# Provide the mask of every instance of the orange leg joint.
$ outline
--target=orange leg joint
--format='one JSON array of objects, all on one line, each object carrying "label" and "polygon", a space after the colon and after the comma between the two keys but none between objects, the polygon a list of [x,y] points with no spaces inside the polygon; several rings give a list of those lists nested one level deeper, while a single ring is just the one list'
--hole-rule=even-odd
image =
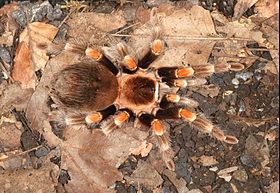
[{"label": "orange leg joint", "polygon": [[85,52],[87,56],[88,56],[96,60],[100,60],[102,57],[102,53],[99,51],[95,49],[89,48],[87,48]]},{"label": "orange leg joint", "polygon": [[163,46],[163,42],[159,39],[157,39],[153,41],[151,48],[153,54],[158,55],[161,53]]},{"label": "orange leg joint", "polygon": [[85,119],[86,123],[90,124],[94,124],[100,122],[102,119],[102,114],[98,112],[96,113],[92,113],[94,114],[87,115]]},{"label": "orange leg joint", "polygon": [[119,113],[116,117],[114,121],[116,125],[120,126],[128,120],[130,116],[129,113],[125,112],[127,111],[123,111]]},{"label": "orange leg joint", "polygon": [[164,134],[164,128],[162,124],[158,119],[154,119],[151,124],[151,127],[153,131],[154,131],[156,135],[160,136]]},{"label": "orange leg joint", "polygon": [[195,73],[194,72],[193,68],[189,67],[185,68],[179,69],[177,69],[176,74],[177,78],[182,78],[191,76]]},{"label": "orange leg joint", "polygon": [[193,122],[196,118],[197,117],[196,114],[189,111],[185,109],[180,109],[179,113],[181,117],[185,119],[190,122]]}]

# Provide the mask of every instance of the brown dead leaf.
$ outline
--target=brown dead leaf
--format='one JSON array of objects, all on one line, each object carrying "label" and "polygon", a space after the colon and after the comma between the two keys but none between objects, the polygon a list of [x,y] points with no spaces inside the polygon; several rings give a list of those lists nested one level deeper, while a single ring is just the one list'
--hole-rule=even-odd
[{"label": "brown dead leaf", "polygon": [[191,157],[192,160],[199,163],[203,166],[211,166],[215,165],[219,163],[214,157],[215,156],[208,156],[202,155],[201,157],[197,157],[195,156]]},{"label": "brown dead leaf", "polygon": [[17,2],[12,2],[12,3],[5,5],[0,9],[0,17],[4,15],[10,14],[10,13],[18,8]]},{"label": "brown dead leaf", "polygon": [[234,12],[233,19],[237,20],[238,19],[250,8],[259,0],[237,0],[237,2],[234,8]]},{"label": "brown dead leaf", "polygon": [[[163,31],[163,35],[167,45],[168,45],[168,49],[164,50],[164,55],[163,55],[153,63],[153,66],[159,67],[162,66],[177,66],[182,64],[182,63],[186,64],[195,65],[207,64],[208,59],[211,53],[213,46],[216,43],[209,39],[211,37],[217,35],[215,29],[214,24],[211,17],[210,12],[206,10],[199,6],[194,6],[189,10],[182,9],[178,10],[175,10],[172,14],[167,16],[165,13],[158,13],[158,19],[153,20],[158,20],[158,24],[162,27]],[[131,38],[130,44],[137,52],[140,58],[141,58],[143,54],[143,50],[148,48],[140,49],[145,45],[149,45],[151,39],[151,35],[153,27],[156,24],[152,22],[148,22],[148,23],[142,26],[134,32],[137,36]]]},{"label": "brown dead leaf", "polygon": [[68,33],[69,37],[73,38],[77,41],[82,43],[87,42],[85,43],[90,43],[92,45],[99,45],[103,46],[105,42],[110,40],[107,35],[107,32],[109,32],[120,28],[126,25],[126,21],[123,15],[123,11],[117,11],[112,14],[94,13],[89,12],[87,13],[78,13],[71,18],[67,22],[68,25],[71,26]]},{"label": "brown dead leaf", "polygon": [[268,193],[279,193],[279,181],[275,181],[277,182],[272,182],[274,183],[270,184],[271,185],[265,188],[267,192]]},{"label": "brown dead leaf", "polygon": [[275,73],[275,70],[274,70],[276,67],[277,73],[278,75],[279,73],[279,14],[277,14],[273,16],[261,23],[261,29],[260,29],[263,33],[266,38],[267,36],[267,39],[271,45],[272,50],[270,50],[270,52],[273,62],[275,66],[275,68],[273,68],[273,66],[267,68],[273,73]]},{"label": "brown dead leaf", "polygon": [[275,141],[277,137],[277,132],[274,130],[273,130],[269,132],[265,135],[265,139],[268,139],[270,141]]},{"label": "brown dead leaf", "polygon": [[191,90],[196,92],[206,97],[210,97],[213,98],[219,95],[219,91],[220,91],[219,87],[213,84],[209,84],[211,85],[205,85],[198,87],[192,87]]},{"label": "brown dead leaf", "polygon": [[113,186],[115,182],[120,180],[123,178],[121,173],[117,168],[129,157],[129,149],[137,147],[142,143],[140,142],[147,137],[147,133],[131,127],[124,128],[117,130],[109,136],[105,136],[101,131],[97,129],[92,132],[83,126],[79,130],[67,129],[65,131],[65,135],[66,141],[62,142],[53,134],[49,125],[45,120],[44,135],[48,142],[56,145],[58,144],[62,149],[62,168],[67,169],[72,180],[66,185],[66,189],[72,192],[114,192],[109,187]]},{"label": "brown dead leaf", "polygon": [[0,45],[12,46],[13,44],[14,36],[18,27],[18,26],[14,20],[11,16],[11,14],[14,10],[18,9],[18,6],[16,2],[14,2],[3,6],[0,10],[0,14],[1,22],[3,25],[5,30],[3,34],[1,34],[0,39]]},{"label": "brown dead leaf", "polygon": [[[138,20],[143,23],[145,23],[149,21],[150,19],[151,9],[147,9],[141,6],[141,7],[138,8],[135,15]],[[163,3],[161,4],[160,4],[157,10],[158,13],[162,13],[166,15],[167,16],[171,15],[174,11],[175,7],[168,3]]]},{"label": "brown dead leaf", "polygon": [[217,174],[221,179],[222,177],[225,181],[229,182],[232,178],[232,173],[237,170],[238,170],[238,167],[237,166],[234,166],[220,170]]},{"label": "brown dead leaf", "polygon": [[20,35],[19,46],[17,47],[16,54],[14,61],[14,66],[12,74],[12,77],[16,80],[22,83],[22,89],[31,88],[35,89],[36,83],[36,78],[35,71],[39,70],[39,69],[43,70],[49,58],[46,54],[47,54],[47,47],[51,42],[55,36],[58,30],[55,26],[39,22],[35,22],[28,25]]},{"label": "brown dead leaf", "polygon": [[153,168],[152,168],[150,164],[141,160],[138,163],[136,170],[129,176],[125,176],[124,178],[131,184],[143,184],[145,187],[153,189],[158,186],[162,184],[163,180],[157,171]]},{"label": "brown dead leaf", "polygon": [[136,148],[132,148],[129,150],[130,154],[137,155],[141,155],[142,157],[146,157],[149,153],[151,150],[153,146],[151,143],[148,143],[148,145],[146,139],[145,142],[144,140],[140,146]]},{"label": "brown dead leaf", "polygon": [[136,15],[136,17],[140,22],[145,23],[149,21],[150,19],[150,10],[145,8],[141,6],[136,10],[135,17]]},{"label": "brown dead leaf", "polygon": [[10,149],[15,149],[20,147],[21,146],[20,141],[20,137],[22,132],[20,127],[21,125],[17,123],[17,122],[14,116],[13,115],[9,115],[9,117],[4,117],[3,115],[0,119],[0,134],[1,148]]},{"label": "brown dead leaf", "polygon": [[19,84],[9,84],[11,85],[6,85],[4,89],[0,95],[0,110],[1,114],[10,110],[11,107],[15,107],[17,110],[21,110],[25,109],[30,98],[33,92],[34,92],[33,89],[28,89],[22,90]]},{"label": "brown dead leaf", "polygon": [[176,174],[175,172],[168,170],[164,170],[163,174],[168,177],[168,178],[176,188],[178,192],[179,193],[188,193],[189,191],[188,186],[187,188],[187,184],[185,180],[181,178],[179,179],[177,179]]},{"label": "brown dead leaf", "polygon": [[26,42],[20,42],[16,50],[16,55],[14,61],[14,67],[12,72],[12,76],[14,80],[21,82],[21,87],[24,89],[31,88],[35,89],[36,83],[35,69],[34,68],[32,63],[30,59],[30,50]]},{"label": "brown dead leaf", "polygon": [[258,13],[260,16],[261,17],[269,18],[274,15],[278,13],[279,13],[279,1],[277,0],[258,0],[256,4],[255,5],[255,9]]},{"label": "brown dead leaf", "polygon": [[250,50],[246,49],[244,46],[249,40],[257,42],[260,46],[267,47],[269,42],[264,37],[262,31],[258,30],[258,26],[250,19],[244,18],[234,21],[229,21],[226,17],[221,14],[217,12],[213,11],[211,14],[216,23],[220,23],[216,27],[217,32],[221,34],[226,38],[231,39],[237,38],[237,41],[233,40],[232,41],[228,40],[222,41],[219,45],[220,48],[213,50],[212,56],[214,56],[214,63],[217,64],[221,63],[234,62],[241,63],[248,67],[254,63],[258,58],[253,55]]},{"label": "brown dead leaf", "polygon": [[57,171],[58,169],[56,165],[50,162],[48,162],[44,164],[38,169],[24,169],[20,170],[8,171],[1,173],[0,178],[0,183],[1,191],[4,192],[18,192],[20,189],[20,192],[25,193],[35,192],[54,193],[56,192],[56,188],[57,183],[53,181],[53,177],[59,177],[57,176],[51,176],[51,173],[55,173],[52,171]]},{"label": "brown dead leaf", "polygon": [[267,142],[267,140],[263,140],[262,142],[258,142],[256,138],[252,135],[249,135],[247,139],[246,138],[245,151],[245,155],[249,157],[256,162],[261,164],[262,168],[259,169],[261,169],[260,173],[265,172],[266,166],[269,162],[270,154],[269,155],[269,150]]}]

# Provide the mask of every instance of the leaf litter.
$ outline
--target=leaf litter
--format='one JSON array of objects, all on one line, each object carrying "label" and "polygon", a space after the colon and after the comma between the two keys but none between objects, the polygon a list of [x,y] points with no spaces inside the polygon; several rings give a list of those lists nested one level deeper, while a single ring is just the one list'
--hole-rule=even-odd
[{"label": "leaf litter", "polygon": [[[129,127],[118,130],[112,136],[106,137],[98,130],[89,130],[84,127],[76,128],[65,128],[64,133],[65,140],[61,140],[54,135],[48,121],[50,110],[48,104],[50,79],[63,67],[81,59],[79,56],[63,52],[51,59],[46,57],[47,49],[59,29],[49,26],[39,33],[32,31],[32,25],[47,25],[43,23],[31,23],[21,34],[21,38],[14,61],[13,78],[20,81],[22,88],[33,88],[36,92],[24,89],[23,91],[31,91],[16,97],[9,98],[11,93],[23,90],[18,86],[8,86],[12,89],[4,89],[0,96],[1,106],[4,113],[13,105],[18,109],[26,109],[26,116],[32,128],[42,133],[51,147],[61,147],[61,169],[68,171],[71,180],[65,185],[65,189],[70,192],[115,192],[114,187],[115,181],[120,181],[124,178],[134,184],[141,183],[155,190],[163,183],[160,175],[162,171],[152,168],[149,162],[140,160],[135,171],[129,176],[125,176],[117,169],[132,153],[144,157],[150,154],[152,146],[145,141],[148,133]],[[212,53],[214,57],[214,64],[222,62],[238,62],[250,65],[257,58],[250,58],[251,54],[244,51],[244,44],[248,41],[254,41],[267,48],[272,48],[263,34],[269,35],[270,31],[265,28],[261,31],[255,30],[257,26],[251,20],[242,18],[238,21],[229,21],[218,13],[210,12],[197,5],[188,10],[183,9],[177,10],[169,7],[167,12],[160,12],[158,20],[164,30],[167,47],[165,53],[154,65],[189,65],[193,66],[203,64],[213,65],[209,59]],[[106,33],[122,28],[126,23],[121,11],[113,15],[92,13],[80,13],[72,17],[67,23],[70,29],[70,41],[77,41],[74,37],[80,37],[80,41],[91,41],[90,45],[103,46],[104,42],[115,43],[119,38],[114,38]],[[269,150],[265,140],[262,145],[251,137],[246,140],[246,156],[258,155],[256,159],[261,164],[260,173],[265,174],[269,160]],[[143,25],[134,27],[134,32],[128,43],[134,48],[138,48],[149,42],[148,34],[153,21],[149,21]],[[175,178],[174,173],[164,172],[177,188],[178,192],[188,192],[187,184]],[[203,155],[197,159],[204,166],[211,166],[218,163],[213,157]],[[222,53],[215,55],[215,47],[220,45],[216,42],[222,42]],[[42,78],[38,81],[35,74],[36,70],[43,70]],[[50,28],[53,32],[50,38],[46,33]],[[48,173],[43,167],[37,172]],[[238,169],[234,165],[229,173],[233,172]],[[258,149],[250,148],[257,145],[262,147]],[[56,182],[46,180],[53,186]],[[218,34],[227,34],[221,39]],[[222,22],[221,26],[217,25],[215,21]],[[20,71],[27,72],[21,77]],[[277,47],[276,41],[269,39]],[[219,92],[215,92],[212,96],[217,96]],[[23,102],[15,102],[19,99],[23,99]],[[91,30],[80,30],[86,27]],[[142,50],[138,50],[137,54],[141,54]],[[203,94],[211,96],[211,92]],[[53,188],[45,192],[53,192]],[[40,187],[31,180],[33,185]],[[21,183],[13,187],[20,187]],[[176,25],[181,22],[185,25]],[[240,37],[241,41],[234,39]],[[273,61],[277,64],[277,58]],[[18,62],[23,59],[24,63]],[[6,37],[1,35],[1,39]],[[23,175],[27,174],[23,170]]]}]

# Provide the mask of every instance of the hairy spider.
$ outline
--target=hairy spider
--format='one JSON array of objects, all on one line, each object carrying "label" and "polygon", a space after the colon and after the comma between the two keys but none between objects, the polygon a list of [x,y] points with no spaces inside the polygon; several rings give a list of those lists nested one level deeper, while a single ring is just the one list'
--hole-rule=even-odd
[{"label": "hairy spider", "polygon": [[[238,144],[238,139],[231,135],[227,135],[210,121],[187,108],[196,108],[198,104],[195,100],[181,96],[176,91],[191,86],[195,86],[207,83],[200,78],[214,73],[225,72],[230,70],[239,71],[245,67],[241,64],[231,64],[203,65],[192,67],[169,67],[151,68],[150,66],[161,54],[165,45],[160,27],[154,26],[152,42],[149,48],[142,58],[138,58],[131,48],[124,43],[118,43],[114,48],[117,52],[120,59],[115,62],[109,57],[103,49],[83,48],[73,44],[67,43],[65,49],[70,51],[83,52],[87,57],[91,58],[76,64],[70,65],[60,71],[52,83],[52,94],[56,102],[60,103],[63,107],[81,112],[85,116],[66,116],[65,121],[67,125],[84,124],[98,126],[107,135],[129,122],[129,120],[135,119],[134,126],[142,125],[150,128],[158,140],[160,148],[163,153],[170,149],[169,139],[166,133],[166,120],[171,119],[180,119],[189,123],[204,133],[209,133],[218,140],[231,144]],[[167,160],[166,164],[169,169],[174,170],[174,164],[172,160]]]}]

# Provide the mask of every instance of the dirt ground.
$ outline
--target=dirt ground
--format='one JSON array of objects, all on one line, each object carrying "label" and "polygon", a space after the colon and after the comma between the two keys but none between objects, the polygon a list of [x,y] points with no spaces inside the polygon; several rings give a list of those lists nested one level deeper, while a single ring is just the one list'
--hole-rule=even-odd
[{"label": "dirt ground", "polygon": [[[78,192],[157,193],[185,193],[190,192],[217,193],[242,192],[253,193],[262,192],[275,193],[279,192],[279,82],[279,56],[278,52],[279,20],[279,1],[269,1],[271,6],[268,12],[261,0],[243,4],[238,1],[170,1],[166,0],[144,1],[121,1],[94,1],[94,3],[73,1],[35,1],[18,3],[6,1],[6,5],[1,4],[0,13],[0,110],[1,114],[0,127],[0,192]],[[35,46],[31,43],[36,37],[28,39],[32,49],[46,50],[47,45],[52,41],[62,45],[70,41],[75,42],[77,36],[95,46],[113,45],[119,41],[129,42],[136,49],[144,40],[132,35],[148,30],[146,24],[150,22],[151,7],[158,7],[158,12],[165,14],[164,27],[167,33],[163,35],[167,43],[167,52],[159,62],[175,60],[183,64],[203,63],[232,62],[243,63],[246,69],[236,72],[232,71],[214,74],[207,78],[207,85],[191,89],[183,89],[179,91],[180,95],[190,97],[199,102],[198,113],[202,113],[226,133],[236,136],[239,140],[238,144],[230,145],[223,143],[183,122],[169,121],[171,145],[174,154],[175,172],[166,169],[156,145],[148,151],[146,145],[140,152],[147,151],[147,155],[129,153],[130,148],[139,147],[148,134],[141,131],[125,129],[111,138],[105,138],[96,130],[66,129],[56,120],[49,120],[49,113],[56,112],[57,108],[47,89],[53,76],[65,63],[80,60],[76,55],[61,52],[61,46],[55,46],[41,67],[37,66],[33,68],[33,79],[26,77],[28,65],[25,54],[19,54],[24,29],[29,29],[28,35],[32,34],[32,25],[26,28],[27,24],[34,21],[51,24],[57,28],[47,28],[48,37],[53,32],[53,37]],[[200,44],[201,40],[194,42],[186,40],[194,38],[195,32],[183,34],[184,30],[170,24],[180,17],[174,15],[175,10],[190,14],[194,22],[202,21],[207,31],[202,34],[208,37],[223,37],[232,38],[231,42],[212,40],[205,44]],[[179,36],[185,40],[187,45],[182,45],[175,41]],[[175,39],[170,38],[176,29]],[[189,48],[194,53],[186,53]],[[18,69],[18,63],[24,64]],[[98,22],[90,20],[94,17]],[[108,37],[108,33],[116,35]],[[91,136],[99,137],[92,140]]]}]

